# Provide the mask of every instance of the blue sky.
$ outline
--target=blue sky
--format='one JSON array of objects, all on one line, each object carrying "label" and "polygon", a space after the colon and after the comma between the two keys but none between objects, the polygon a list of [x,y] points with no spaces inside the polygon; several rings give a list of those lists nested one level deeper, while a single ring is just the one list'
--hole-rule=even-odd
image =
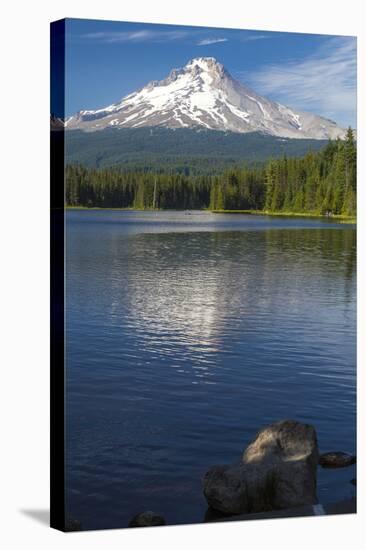
[{"label": "blue sky", "polygon": [[354,37],[227,29],[72,19],[68,19],[66,27],[66,114],[70,115],[82,109],[96,109],[113,103],[152,80],[159,80],[167,76],[171,69],[185,65],[191,58],[209,56],[217,58],[234,77],[254,89],[257,93],[294,108],[312,112],[332,119],[344,127],[350,125],[356,128],[356,41]]}]

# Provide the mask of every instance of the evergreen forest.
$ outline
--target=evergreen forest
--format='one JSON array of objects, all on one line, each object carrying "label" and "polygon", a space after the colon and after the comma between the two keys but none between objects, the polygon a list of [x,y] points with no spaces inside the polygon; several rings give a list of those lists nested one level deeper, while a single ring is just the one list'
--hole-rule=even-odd
[{"label": "evergreen forest", "polygon": [[356,144],[352,129],[348,128],[346,139],[330,141],[319,151],[311,151],[300,157],[289,157],[284,155],[280,158],[273,158],[261,163],[225,167],[222,172],[213,173],[207,170],[196,170],[191,174],[171,166],[162,170],[144,169],[132,166],[127,169],[121,165],[99,168],[92,168],[77,164],[68,164],[66,168],[66,205],[70,207],[128,208],[139,209],[200,209],[223,210],[250,210],[272,212],[354,216],[356,212]]}]

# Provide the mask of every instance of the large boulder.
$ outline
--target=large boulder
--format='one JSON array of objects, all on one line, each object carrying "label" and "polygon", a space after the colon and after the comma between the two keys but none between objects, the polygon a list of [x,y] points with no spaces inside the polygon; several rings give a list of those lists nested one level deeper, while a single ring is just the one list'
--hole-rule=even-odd
[{"label": "large boulder", "polygon": [[[266,427],[259,432],[254,440],[245,450],[242,457],[242,462],[247,468],[256,466],[266,479],[265,494],[272,495],[268,500],[273,509],[289,508],[317,503],[316,489],[317,477],[317,466],[319,459],[319,453],[316,432],[313,426],[290,420],[285,420]],[[255,503],[253,507],[257,512],[261,504],[255,496],[257,481],[248,480]],[[263,492],[263,483],[260,483],[260,491]],[[260,480],[261,476],[257,474],[256,479]]]},{"label": "large boulder", "polygon": [[273,509],[283,509],[316,504],[318,503],[317,494],[317,480],[316,469],[304,460],[295,460],[280,465],[276,467],[275,480],[275,488],[274,497],[272,501]]},{"label": "large boulder", "polygon": [[295,421],[291,420],[285,420],[270,425],[259,431],[253,441],[245,450],[242,457],[243,464],[269,464],[299,461],[304,461],[310,465],[315,469],[319,460],[319,455],[316,432],[313,426]]},{"label": "large boulder", "polygon": [[203,486],[203,491],[209,506],[218,511],[228,515],[239,514],[248,510],[246,482],[242,473],[242,469],[241,465],[222,465],[213,467],[204,475]]},{"label": "large boulder", "polygon": [[225,514],[235,514],[267,511],[277,509],[289,508],[317,503],[316,488],[316,478],[319,455],[315,429],[312,426],[289,420],[285,420],[271,425],[261,430],[253,441],[244,452],[240,464],[231,466],[217,466],[210,469],[205,476],[203,482],[204,494],[209,506]]}]

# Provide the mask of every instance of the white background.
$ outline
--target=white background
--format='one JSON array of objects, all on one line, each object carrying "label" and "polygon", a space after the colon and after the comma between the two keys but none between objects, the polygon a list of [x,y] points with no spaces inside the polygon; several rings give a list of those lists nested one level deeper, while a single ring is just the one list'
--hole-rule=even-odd
[{"label": "white background", "polygon": [[[364,259],[365,237],[365,103],[365,24],[362,18],[362,3],[355,0],[260,0],[253,2],[227,0],[216,4],[211,0],[186,0],[179,2],[156,0],[142,0],[127,3],[109,0],[13,1],[2,4],[0,84],[1,157],[0,228],[1,247],[0,294],[1,329],[0,440],[0,543],[2,548],[72,549],[129,548],[171,549],[202,548],[263,548],[267,547],[296,550],[310,547],[340,549],[362,547],[362,527],[366,520],[364,459],[365,453],[365,378],[364,369],[365,347],[362,336],[365,329],[365,263]],[[62,534],[46,526],[49,494],[49,239],[49,22],[64,17],[93,18],[303,32],[358,35],[359,69],[358,145],[359,149],[359,211],[358,215],[359,263],[359,324],[358,411],[359,425],[358,448],[358,515],[326,517],[133,530],[121,530]],[[44,518],[44,522],[31,517],[30,513]]]}]

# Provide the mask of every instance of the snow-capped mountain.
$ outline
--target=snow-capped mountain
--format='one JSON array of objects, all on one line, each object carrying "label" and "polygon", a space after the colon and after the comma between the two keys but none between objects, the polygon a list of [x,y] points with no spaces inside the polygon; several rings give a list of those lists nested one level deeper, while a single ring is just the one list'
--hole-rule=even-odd
[{"label": "snow-capped mountain", "polygon": [[218,61],[211,57],[201,57],[190,60],[183,68],[172,70],[167,78],[160,81],[152,81],[141,89],[122,98],[119,102],[98,110],[82,110],[65,121],[65,126],[69,129],[79,129],[87,131],[95,131],[110,127],[125,128],[134,128],[159,126],[169,128],[204,128],[212,130],[230,131],[239,133],[260,132],[285,138],[304,138],[323,139],[343,137],[346,132],[334,122],[325,118],[309,113],[297,111],[262,97],[232,77]]}]

